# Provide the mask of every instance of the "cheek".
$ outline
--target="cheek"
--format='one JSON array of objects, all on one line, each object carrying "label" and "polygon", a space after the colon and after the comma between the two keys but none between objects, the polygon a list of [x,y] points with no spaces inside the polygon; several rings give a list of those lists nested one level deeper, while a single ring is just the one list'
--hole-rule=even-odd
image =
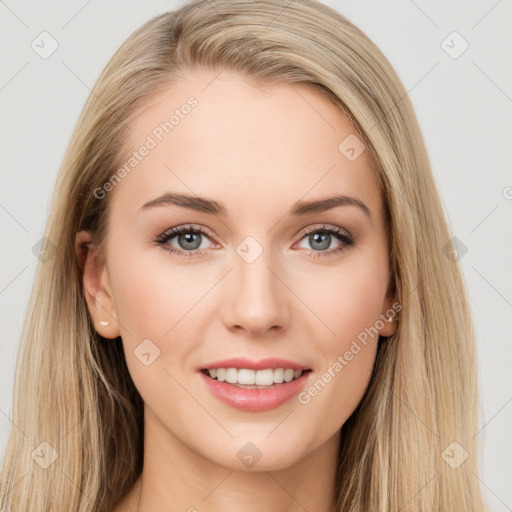
[{"label": "cheek", "polygon": [[149,258],[147,252],[141,251],[123,252],[123,256],[118,258],[119,263],[114,266],[111,280],[115,297],[116,311],[122,328],[128,336],[134,335],[160,339],[172,329],[180,328],[177,323],[185,319],[188,312],[200,299],[213,283],[212,278],[205,275],[205,279],[201,279],[192,269],[192,266],[177,266],[170,261],[166,264],[166,253],[162,248],[154,247],[151,251],[160,253],[155,263],[155,258]]},{"label": "cheek", "polygon": [[299,403],[305,406],[310,416],[322,415],[325,419],[321,428],[324,435],[328,435],[343,425],[359,404],[367,389],[374,366],[379,340],[378,330],[374,326],[380,310],[380,301],[359,281],[357,293],[351,293],[348,285],[343,292],[337,294],[338,300],[325,305],[323,312],[325,321],[334,332],[322,337],[319,341],[317,347],[322,353],[322,364],[315,373],[307,386],[299,396]]},{"label": "cheek", "polygon": [[319,437],[328,437],[335,431],[342,427],[360,403],[368,387],[375,359],[377,347],[376,343],[371,345],[355,347],[355,345],[347,351],[341,351],[329,361],[329,363],[308,382],[308,386],[298,395],[299,402],[304,409],[305,416],[310,418],[319,417],[324,418],[321,425],[310,424],[311,429],[321,429],[321,434],[315,434]]},{"label": "cheek", "polygon": [[[120,324],[122,338],[128,367],[137,386],[142,393],[146,390],[153,393],[162,387],[162,374],[172,388],[173,382],[165,371],[182,373],[181,363],[188,360],[189,354],[198,348],[204,326],[210,319],[206,310],[208,302],[205,297],[219,279],[206,267],[200,272],[191,265],[177,265],[167,260],[167,255],[163,249],[156,247],[151,249],[151,257],[144,251],[130,250],[125,246],[113,244],[112,261],[120,262],[111,267],[111,282],[114,293],[117,316]],[[152,361],[148,366],[144,366],[144,359]]]},{"label": "cheek", "polygon": [[331,354],[346,350],[354,339],[366,337],[368,342],[379,339],[376,333],[380,328],[374,329],[381,313],[387,289],[387,267],[384,255],[380,256],[375,250],[376,257],[372,257],[373,252],[366,253],[354,253],[341,262],[338,266],[325,267],[302,281],[300,294],[307,299],[307,303],[310,308],[323,322],[322,333],[327,333],[327,338],[326,352]]},{"label": "cheek", "polygon": [[325,333],[319,339],[317,347],[322,353],[322,366],[302,396],[302,403],[312,411],[329,410],[328,416],[330,420],[325,427],[343,424],[360,402],[367,388],[374,365],[379,339],[378,331],[382,328],[382,323],[378,322],[387,288],[387,269],[385,259],[365,257],[359,253],[358,257],[347,259],[338,267],[329,267],[323,276],[317,273],[315,277],[303,282],[303,295],[308,288],[308,304],[329,329],[319,324],[319,332]]},{"label": "cheek", "polygon": [[[111,251],[113,261],[119,262],[111,266],[111,283],[114,294],[116,311],[120,326],[127,366],[133,380],[145,403],[155,410],[163,410],[169,407],[169,397],[182,397],[180,387],[172,377],[173,374],[181,382],[181,378],[177,373],[180,361],[184,360],[191,347],[179,340],[184,339],[183,331],[190,327],[188,312],[198,300],[200,290],[191,285],[191,276],[179,269],[170,266],[150,264],[148,256],[144,251],[129,250],[117,244],[115,250]],[[167,255],[163,252],[162,262]]]}]

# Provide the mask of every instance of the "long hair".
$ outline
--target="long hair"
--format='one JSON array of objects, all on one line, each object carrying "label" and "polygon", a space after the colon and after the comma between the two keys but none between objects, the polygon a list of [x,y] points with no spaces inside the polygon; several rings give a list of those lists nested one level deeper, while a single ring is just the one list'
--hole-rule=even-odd
[{"label": "long hair", "polygon": [[391,284],[402,307],[397,332],[380,343],[372,377],[362,401],[341,429],[336,495],[339,512],[398,511],[428,512],[485,510],[478,479],[479,457],[476,434],[478,417],[477,366],[473,328],[462,274],[452,251],[451,236],[415,113],[406,92],[395,71],[376,45],[344,16],[315,0],[297,0],[286,4],[279,0],[195,0],[148,20],[123,43],[99,77],[80,116],[59,172],[45,231],[49,249],[38,265],[21,338],[14,391],[12,426],[3,463],[0,490],[0,505],[11,511],[111,511],[139,477],[143,461],[143,403],[128,372],[120,338],[105,341],[94,329],[84,296],[82,272],[74,253],[75,233],[87,229],[101,248],[107,232],[109,197],[99,200],[94,193],[118,170],[133,119],[151,97],[155,97],[185,73],[201,68],[237,71],[256,83],[310,84],[333,101],[347,115],[368,151],[385,200],[386,220],[389,239]]}]

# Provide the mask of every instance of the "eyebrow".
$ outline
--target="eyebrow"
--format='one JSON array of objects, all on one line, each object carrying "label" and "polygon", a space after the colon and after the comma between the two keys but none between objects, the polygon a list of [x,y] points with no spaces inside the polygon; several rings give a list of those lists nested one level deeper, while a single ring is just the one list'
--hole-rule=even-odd
[{"label": "eyebrow", "polygon": [[[153,207],[173,205],[197,211],[203,213],[225,217],[227,214],[227,208],[221,203],[214,200],[196,196],[168,192],[146,203],[140,208],[139,213]],[[373,222],[373,217],[371,212],[367,205],[359,199],[354,197],[343,195],[334,195],[326,198],[310,201],[298,201],[292,207],[290,213],[293,216],[303,216],[314,213],[320,213],[336,207],[345,206],[355,206],[362,210],[369,219]]]}]

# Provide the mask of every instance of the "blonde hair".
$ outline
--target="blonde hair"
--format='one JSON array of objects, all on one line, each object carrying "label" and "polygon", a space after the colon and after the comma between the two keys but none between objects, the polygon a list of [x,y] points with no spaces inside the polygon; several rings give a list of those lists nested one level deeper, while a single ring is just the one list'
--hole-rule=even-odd
[{"label": "blonde hair", "polygon": [[[336,496],[339,512],[388,511],[485,511],[478,480],[477,408],[477,366],[473,329],[463,280],[457,261],[449,257],[450,235],[418,123],[405,89],[386,58],[365,34],[338,12],[314,0],[297,0],[285,5],[279,0],[197,0],[150,19],[126,40],[102,72],[81,114],[59,172],[45,235],[56,246],[52,258],[39,263],[21,338],[14,394],[13,423],[4,459],[0,490],[0,505],[11,511],[111,511],[134,483],[143,468],[143,404],[127,370],[121,340],[104,340],[95,330],[85,302],[81,271],[74,253],[75,233],[87,229],[101,248],[107,232],[109,196],[99,201],[93,193],[119,168],[131,121],[144,104],[184,74],[199,68],[236,70],[257,83],[308,83],[327,96],[344,111],[368,148],[385,200],[389,236],[391,285],[402,308],[396,334],[380,342],[372,380],[361,402],[341,430]],[[57,460],[45,470],[34,462],[34,450],[45,441],[56,451]],[[459,467],[445,463],[443,454],[453,441],[452,449],[465,450],[469,457]]]}]

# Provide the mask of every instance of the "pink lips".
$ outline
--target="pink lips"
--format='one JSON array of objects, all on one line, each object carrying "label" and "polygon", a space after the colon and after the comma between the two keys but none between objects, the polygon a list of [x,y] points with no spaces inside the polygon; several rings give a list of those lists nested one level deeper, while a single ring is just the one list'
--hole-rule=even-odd
[{"label": "pink lips", "polygon": [[250,412],[262,412],[278,407],[296,395],[305,385],[310,373],[309,369],[301,364],[281,359],[269,358],[258,361],[253,361],[243,358],[233,358],[226,360],[218,361],[205,366],[199,370],[218,368],[244,368],[256,370],[266,369],[287,368],[305,371],[300,377],[287,383],[275,384],[265,389],[254,389],[240,388],[226,382],[220,382],[210,377],[203,371],[198,372],[212,394],[225,403],[237,409]]}]

